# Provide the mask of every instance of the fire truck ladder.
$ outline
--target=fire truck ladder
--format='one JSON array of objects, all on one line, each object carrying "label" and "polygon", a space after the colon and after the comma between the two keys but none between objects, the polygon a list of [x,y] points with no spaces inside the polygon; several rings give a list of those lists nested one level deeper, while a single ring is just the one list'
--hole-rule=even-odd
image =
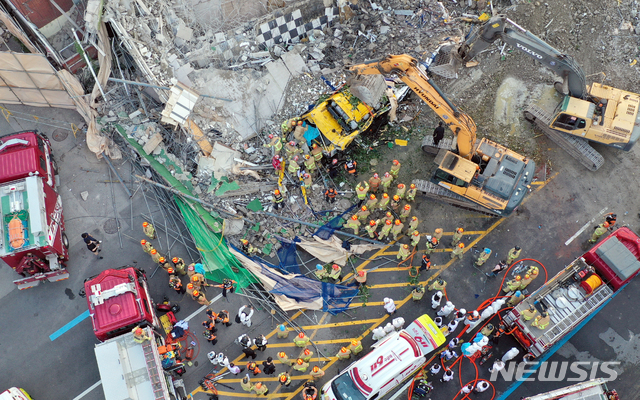
[{"label": "fire truck ladder", "polygon": [[[613,295],[613,291],[607,285],[603,285],[589,297],[586,300],[582,305],[570,311],[568,315],[561,319],[547,332],[540,339],[545,343],[551,344],[557,338],[574,328],[585,315],[593,311]],[[553,315],[551,320],[555,319]]]},{"label": "fire truck ladder", "polygon": [[154,394],[154,398],[157,400],[161,400],[165,399],[164,376],[160,376],[158,372],[158,365],[162,365],[159,359],[157,349],[152,345],[151,341],[147,340],[142,344],[145,360],[147,365],[147,369]]}]

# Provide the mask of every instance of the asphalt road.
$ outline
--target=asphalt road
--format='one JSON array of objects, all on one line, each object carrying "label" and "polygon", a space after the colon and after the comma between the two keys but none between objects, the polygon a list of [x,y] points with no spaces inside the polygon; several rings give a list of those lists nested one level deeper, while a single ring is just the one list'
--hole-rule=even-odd
[{"label": "asphalt road", "polygon": [[[115,267],[135,262],[151,273],[152,263],[140,248],[142,214],[148,210],[140,196],[130,202],[118,182],[113,184],[116,210],[114,214],[108,167],[86,148],[82,133],[76,139],[70,131],[66,139],[52,144],[59,163],[66,229],[71,243],[70,279],[19,292],[12,285],[13,271],[4,264],[0,265],[0,313],[2,320],[0,343],[4,361],[0,367],[0,388],[22,386],[37,399],[74,399],[93,386],[81,399],[104,399],[101,388],[95,385],[100,379],[93,352],[95,340],[89,319],[83,320],[52,342],[50,335],[87,310],[86,300],[77,296],[84,279],[108,267]],[[476,247],[491,247],[495,255],[481,270],[486,271],[516,243],[523,248],[522,257],[536,258],[546,266],[550,277],[583,252],[593,224],[570,244],[564,245],[581,227],[605,208],[618,214],[618,224],[640,231],[637,202],[638,178],[638,148],[628,154],[599,147],[607,160],[604,167],[595,173],[585,170],[550,144],[546,144],[553,167],[545,185],[537,185],[517,214],[505,219],[490,218],[420,199],[416,203],[422,231],[432,231],[438,226],[449,232],[462,225],[468,233],[462,241],[469,246],[477,238]],[[317,349],[328,358],[313,357],[312,365],[327,366],[326,377],[333,376],[350,363],[332,359],[340,347],[352,338],[362,337],[365,350],[372,344],[369,332],[375,326],[389,322],[381,305],[383,297],[391,297],[399,303],[409,295],[406,271],[396,268],[394,246],[383,252],[391,253],[367,262],[373,253],[365,254],[353,264],[368,262],[364,268],[382,267],[368,276],[372,294],[367,305],[333,317],[318,311],[288,312],[318,343]],[[552,357],[550,361],[620,361],[617,379],[608,386],[617,389],[622,398],[637,398],[640,352],[637,348],[637,338],[640,333],[636,312],[640,299],[640,281],[636,280]],[[449,263],[449,252],[436,253],[432,260],[440,267],[420,276],[423,281],[438,274],[448,281],[447,294],[456,306],[472,310],[498,291],[499,280],[487,281],[483,274],[472,266],[473,256],[469,250],[462,261]],[[195,316],[190,322],[200,341],[198,361],[183,377],[195,400],[208,399],[207,395],[196,390],[200,379],[212,369],[205,356],[209,350],[224,351],[232,360],[241,355],[240,348],[232,342],[243,332],[270,335],[278,322],[259,304],[250,331],[238,324],[219,329],[219,344],[212,346],[202,340],[200,323],[204,315]],[[150,280],[153,297],[158,301],[166,294],[183,307],[178,317],[184,318],[199,308],[191,299],[182,300],[167,288],[165,275],[158,273]],[[265,381],[277,398],[298,398],[304,375],[294,374],[294,383],[287,389],[278,389],[274,377],[267,378],[262,374],[253,379]],[[423,314],[435,315],[426,296],[420,304],[408,301],[399,307],[397,315],[409,322]],[[55,128],[33,122],[0,119],[2,132],[38,128],[52,138]],[[534,381],[522,385],[509,398],[517,398],[563,386],[568,383]],[[86,249],[80,237],[83,231],[103,240],[103,260],[97,260]],[[80,119],[72,112],[11,107],[69,123]],[[272,336],[266,353],[259,353],[258,362],[282,349],[294,355],[291,341],[279,340]],[[453,399],[460,386],[457,379],[448,384],[435,383],[436,391],[432,398]],[[249,299],[234,294],[227,302],[219,300],[211,307],[234,312]],[[236,377],[228,376],[222,381],[236,389],[217,388],[230,394],[220,398],[249,397],[240,388]],[[462,382],[474,379],[474,367],[465,361]],[[117,232],[110,233],[115,213],[121,223],[122,247]],[[116,162],[125,180],[129,181],[129,166]],[[512,345],[508,339],[500,342],[497,357]],[[171,254],[183,255],[185,251],[175,244]],[[207,295],[210,299],[219,293],[219,289],[209,289]],[[486,364],[479,368],[481,377],[488,377]],[[496,382],[498,391],[506,390],[508,383]],[[90,192],[86,202],[79,195],[84,191]],[[433,162],[429,156],[421,155],[425,164]],[[486,393],[473,398],[488,399],[492,397]]]}]

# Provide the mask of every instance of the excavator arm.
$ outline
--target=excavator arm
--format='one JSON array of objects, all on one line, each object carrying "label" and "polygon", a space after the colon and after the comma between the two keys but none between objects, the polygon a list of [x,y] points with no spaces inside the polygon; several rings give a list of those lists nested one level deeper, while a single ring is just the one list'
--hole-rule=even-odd
[{"label": "excavator arm", "polygon": [[364,74],[380,74],[384,75],[395,74],[429,106],[445,123],[453,132],[457,139],[459,155],[470,160],[475,151],[477,129],[474,121],[466,114],[458,109],[429,78],[424,70],[412,56],[405,55],[389,55],[381,60],[375,60],[352,66],[348,70],[357,75]]},{"label": "excavator arm", "polygon": [[[527,30],[502,15],[493,16],[485,25],[473,30],[461,46],[451,51],[452,61],[451,67],[437,66],[430,69],[433,73],[446,75],[450,68],[456,69],[459,64],[468,62],[494,42],[499,39],[521,51],[551,70],[563,79],[562,87],[555,88],[561,92],[579,98],[584,98],[587,94],[585,74],[582,69],[572,57],[562,53]],[[512,28],[506,25],[508,24],[514,27]]]}]

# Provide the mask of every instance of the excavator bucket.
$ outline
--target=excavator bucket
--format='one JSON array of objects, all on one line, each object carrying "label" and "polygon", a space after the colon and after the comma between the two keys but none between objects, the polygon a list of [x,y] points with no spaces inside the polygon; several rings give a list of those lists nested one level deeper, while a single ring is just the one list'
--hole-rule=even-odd
[{"label": "excavator bucket", "polygon": [[438,50],[428,70],[432,73],[449,79],[453,79],[457,78],[457,73],[462,63],[457,54],[458,46],[451,44],[441,46]]}]

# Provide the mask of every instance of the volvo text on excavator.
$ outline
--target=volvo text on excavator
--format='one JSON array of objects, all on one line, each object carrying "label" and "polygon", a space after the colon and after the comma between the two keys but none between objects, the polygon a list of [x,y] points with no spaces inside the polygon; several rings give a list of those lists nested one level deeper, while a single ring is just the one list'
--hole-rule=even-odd
[{"label": "volvo text on excavator", "polygon": [[[456,139],[457,154],[444,147],[439,149],[435,161],[438,166],[430,181],[417,179],[413,181],[424,195],[464,208],[495,215],[505,216],[510,214],[522,201],[533,178],[535,164],[533,160],[485,138],[476,140],[476,125],[472,119],[449,100],[427,75],[424,67],[413,57],[406,55],[390,55],[383,59],[353,66],[348,69],[357,75],[368,74],[396,75],[428,105],[445,123],[453,132]],[[423,149],[428,150],[434,146],[423,141]]]},{"label": "volvo text on excavator", "polygon": [[553,71],[562,78],[562,82],[556,82],[555,89],[565,96],[554,110],[546,110],[535,104],[529,105],[525,111],[525,118],[533,122],[553,141],[593,172],[602,166],[604,159],[587,141],[592,141],[614,147],[628,152],[640,137],[640,95],[594,82],[587,86],[584,71],[571,56],[562,53],[528,31],[502,15],[498,15],[491,18],[487,23],[472,31],[460,46],[442,49],[446,57],[436,57],[435,65],[429,68],[432,73],[451,78],[456,77],[458,67],[465,64],[498,39],[516,48]]}]

